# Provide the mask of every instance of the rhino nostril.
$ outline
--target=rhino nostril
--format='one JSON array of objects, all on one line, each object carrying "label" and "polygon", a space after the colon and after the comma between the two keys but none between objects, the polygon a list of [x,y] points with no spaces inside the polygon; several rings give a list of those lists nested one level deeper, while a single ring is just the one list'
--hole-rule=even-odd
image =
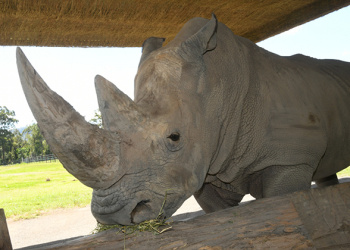
[{"label": "rhino nostril", "polygon": [[150,202],[150,200],[143,200],[141,201],[140,201],[132,211],[131,214],[131,222],[134,223],[134,219],[136,214],[140,214],[141,213],[146,211],[144,210],[149,210],[149,208],[146,204]]}]

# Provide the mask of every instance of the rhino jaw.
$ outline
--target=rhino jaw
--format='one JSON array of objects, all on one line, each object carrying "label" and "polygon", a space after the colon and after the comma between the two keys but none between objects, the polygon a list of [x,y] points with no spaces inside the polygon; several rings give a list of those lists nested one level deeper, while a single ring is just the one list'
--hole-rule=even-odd
[{"label": "rhino jaw", "polygon": [[99,128],[89,123],[67,102],[60,96],[50,89],[29,62],[20,48],[17,48],[17,65],[22,86],[24,92],[28,103],[42,133],[54,154],[56,155],[67,170],[84,184],[95,189],[108,188],[118,181],[125,172],[119,164],[120,150],[120,142],[119,135]]}]

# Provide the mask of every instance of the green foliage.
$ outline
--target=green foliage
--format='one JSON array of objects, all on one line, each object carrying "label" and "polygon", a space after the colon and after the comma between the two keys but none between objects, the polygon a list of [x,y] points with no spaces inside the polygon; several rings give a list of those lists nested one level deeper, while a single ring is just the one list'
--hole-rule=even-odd
[{"label": "green foliage", "polygon": [[5,106],[0,106],[0,129],[3,130],[9,130],[13,128],[14,128],[14,124],[18,122],[19,121],[14,118],[16,112],[8,110],[9,109]]},{"label": "green foliage", "polygon": [[[39,128],[37,124],[33,124],[28,126],[24,129],[22,133],[19,130],[13,129],[15,121],[16,123],[18,121],[8,116],[14,115],[14,111],[8,111],[6,108],[2,110],[4,114],[2,116],[5,120],[1,123],[3,127],[0,127],[0,152],[1,154],[0,165],[12,164],[21,162],[23,158],[38,156],[42,155],[51,154],[50,148],[45,139],[41,133]],[[7,118],[4,118],[7,114]]]},{"label": "green foliage", "polygon": [[15,111],[10,111],[7,107],[3,106],[0,106],[0,146],[1,158],[0,163],[2,164],[7,162],[11,160],[15,157],[12,144],[13,144],[13,140],[14,134],[10,131],[14,128],[14,124],[18,122],[19,121],[14,118],[15,114]]},{"label": "green foliage", "polygon": [[29,155],[32,156],[36,156],[41,155],[50,154],[51,152],[47,143],[45,139],[41,133],[39,128],[37,124],[32,124],[24,129],[23,131],[23,135],[25,136],[27,144],[27,150],[29,150]]},{"label": "green foliage", "polygon": [[89,122],[98,126],[101,128],[102,128],[102,116],[100,111],[98,110],[96,110],[94,116]]},{"label": "green foliage", "polygon": [[0,167],[0,207],[5,209],[7,217],[17,219],[32,218],[42,214],[50,210],[59,208],[80,207],[86,206],[90,203],[92,190],[79,182],[63,168],[62,164],[57,161],[53,163],[39,163],[21,164],[9,166],[4,166]]}]

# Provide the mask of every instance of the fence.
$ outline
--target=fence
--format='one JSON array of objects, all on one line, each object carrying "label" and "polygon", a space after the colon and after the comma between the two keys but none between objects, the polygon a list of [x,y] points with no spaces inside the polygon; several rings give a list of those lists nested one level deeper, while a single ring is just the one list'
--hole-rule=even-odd
[{"label": "fence", "polygon": [[27,158],[22,159],[22,162],[28,163],[33,162],[40,162],[44,161],[47,162],[56,161],[58,158],[53,154],[50,154],[46,155],[38,156]]},{"label": "fence", "polygon": [[42,161],[49,162],[54,161],[54,162],[58,159],[55,155],[51,154],[46,155],[38,156],[37,156],[25,158],[14,160],[9,161],[1,162],[1,158],[0,161],[0,166],[3,166],[17,164],[24,162],[24,163],[39,162],[44,162]]}]

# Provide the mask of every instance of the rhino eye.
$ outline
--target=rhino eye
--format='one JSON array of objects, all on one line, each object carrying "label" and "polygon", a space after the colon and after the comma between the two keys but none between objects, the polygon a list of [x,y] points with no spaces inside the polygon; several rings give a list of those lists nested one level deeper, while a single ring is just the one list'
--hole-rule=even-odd
[{"label": "rhino eye", "polygon": [[172,140],[173,141],[179,141],[180,137],[180,134],[178,133],[172,133],[171,135],[166,138],[168,138]]}]

